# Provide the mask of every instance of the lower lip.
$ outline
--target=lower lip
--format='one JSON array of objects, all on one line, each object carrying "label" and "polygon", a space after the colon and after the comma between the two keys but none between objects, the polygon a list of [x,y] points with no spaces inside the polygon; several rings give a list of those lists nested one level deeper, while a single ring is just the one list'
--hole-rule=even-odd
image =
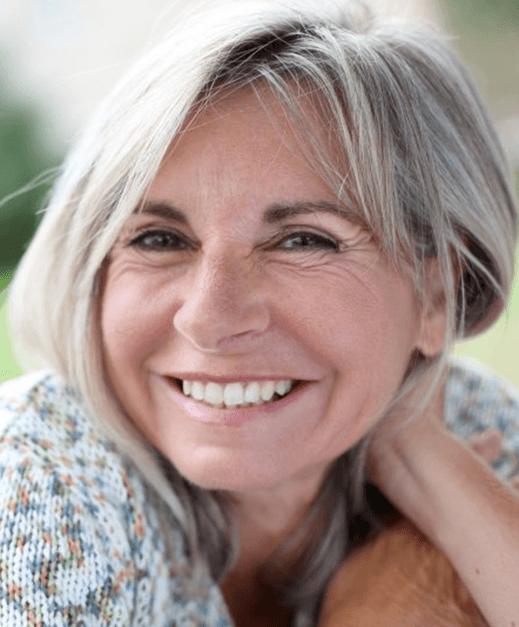
[{"label": "lower lip", "polygon": [[301,395],[305,393],[308,388],[308,383],[303,384],[299,389],[276,401],[255,406],[229,409],[225,409],[214,407],[187,397],[181,392],[164,377],[160,377],[161,383],[167,387],[167,391],[174,402],[179,406],[192,418],[198,421],[226,427],[237,427],[247,422],[265,417],[270,414],[282,409],[293,402],[297,401]]}]

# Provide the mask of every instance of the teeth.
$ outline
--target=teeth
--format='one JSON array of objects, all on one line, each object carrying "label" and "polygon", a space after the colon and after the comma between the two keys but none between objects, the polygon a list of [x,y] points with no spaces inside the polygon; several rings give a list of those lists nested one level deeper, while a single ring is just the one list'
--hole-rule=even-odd
[{"label": "teeth", "polygon": [[219,385],[213,382],[209,382],[205,387],[204,400],[209,403],[215,405],[221,405],[224,400],[224,391],[221,385]]},{"label": "teeth", "polygon": [[194,381],[192,384],[192,387],[190,395],[196,400],[202,400],[204,399],[205,387],[203,383],[198,381]]},{"label": "teeth", "polygon": [[254,381],[247,383],[235,382],[223,385],[214,382],[188,381],[183,380],[182,383],[182,390],[185,395],[212,405],[221,407],[223,404],[227,407],[245,406],[251,404],[260,404],[271,401],[275,393],[279,396],[284,396],[289,392],[293,384],[292,380],[273,381],[269,380],[260,382]]},{"label": "teeth", "polygon": [[285,381],[277,381],[274,386],[274,389],[277,394],[281,396],[285,395],[290,389],[291,387],[291,381],[287,380],[283,380]]},{"label": "teeth", "polygon": [[262,383],[261,388],[260,395],[262,400],[266,402],[270,401],[274,393],[274,382],[272,381],[266,381]]},{"label": "teeth", "polygon": [[225,386],[223,396],[225,405],[229,407],[239,405],[243,403],[244,389],[241,383],[233,383]]},{"label": "teeth", "polygon": [[252,403],[256,404],[260,402],[260,384],[257,382],[251,382],[246,385],[244,396],[244,402],[248,403]]}]

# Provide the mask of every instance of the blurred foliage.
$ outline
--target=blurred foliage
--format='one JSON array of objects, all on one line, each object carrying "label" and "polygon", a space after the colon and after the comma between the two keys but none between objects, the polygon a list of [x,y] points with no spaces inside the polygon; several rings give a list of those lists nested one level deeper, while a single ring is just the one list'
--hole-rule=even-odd
[{"label": "blurred foliage", "polygon": [[21,371],[15,361],[8,339],[6,315],[5,307],[1,306],[5,297],[5,291],[14,269],[32,236],[38,223],[38,213],[44,207],[45,197],[49,190],[52,170],[61,160],[57,154],[57,149],[44,140],[41,130],[45,120],[36,105],[19,96],[15,96],[8,88],[8,77],[5,72],[0,75],[0,381],[19,375]]},{"label": "blurred foliage", "polygon": [[519,25],[519,0],[452,0],[447,3],[449,12],[456,21],[463,22],[468,25],[484,27],[493,26],[496,30],[503,27],[503,23]]},{"label": "blurred foliage", "polygon": [[34,232],[37,222],[37,213],[42,207],[49,185],[45,183],[49,176],[42,176],[42,172],[48,171],[59,163],[52,147],[46,145],[39,130],[43,122],[35,106],[15,96],[7,89],[5,77],[0,76],[0,291],[7,282],[9,275],[23,253]]}]

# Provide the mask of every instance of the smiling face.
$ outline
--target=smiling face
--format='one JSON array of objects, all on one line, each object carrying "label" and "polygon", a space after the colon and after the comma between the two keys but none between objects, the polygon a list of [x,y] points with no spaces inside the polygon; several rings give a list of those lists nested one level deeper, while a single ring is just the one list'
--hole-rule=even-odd
[{"label": "smiling face", "polygon": [[101,322],[105,361],[112,386],[129,418],[186,478],[203,487],[238,490],[270,488],[304,476],[320,478],[331,462],[368,432],[399,388],[414,349],[423,348],[421,318],[411,282],[391,270],[371,239],[306,162],[273,98],[268,115],[252,91],[242,91],[199,115],[164,161],[141,210],[130,217],[109,257],[103,296]]}]

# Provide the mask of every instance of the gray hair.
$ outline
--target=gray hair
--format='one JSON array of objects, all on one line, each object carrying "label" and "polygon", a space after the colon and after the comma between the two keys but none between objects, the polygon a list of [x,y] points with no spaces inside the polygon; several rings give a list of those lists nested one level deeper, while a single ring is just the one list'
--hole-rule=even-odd
[{"label": "gray hair", "polygon": [[[510,289],[517,222],[507,166],[494,130],[467,73],[443,38],[423,27],[392,21],[378,21],[364,5],[345,0],[344,6],[314,8],[294,3],[287,7],[268,1],[235,3],[186,18],[136,64],[101,107],[66,162],[41,225],[16,274],[9,304],[18,348],[57,370],[80,394],[102,428],[139,467],[184,529],[194,555],[207,564],[217,581],[233,559],[233,540],[224,496],[190,486],[146,444],[124,416],[105,376],[97,317],[104,263],[124,224],[146,194],[169,147],[195,113],[231,90],[269,88],[285,109],[313,165],[336,192],[339,200],[355,208],[391,264],[398,268],[411,267],[418,295],[427,299],[427,263],[436,258],[442,283],[441,296],[448,322],[443,354],[432,363],[417,354],[412,372],[442,366],[454,340],[486,328],[503,309]],[[353,496],[361,486],[366,440],[335,462],[297,537],[303,547],[292,574],[280,584],[288,604],[314,612],[327,581],[348,550],[346,528],[355,506]],[[305,132],[309,106],[302,107],[302,93],[315,95],[315,114],[338,150],[331,151]],[[419,379],[408,377],[407,390]]]}]

